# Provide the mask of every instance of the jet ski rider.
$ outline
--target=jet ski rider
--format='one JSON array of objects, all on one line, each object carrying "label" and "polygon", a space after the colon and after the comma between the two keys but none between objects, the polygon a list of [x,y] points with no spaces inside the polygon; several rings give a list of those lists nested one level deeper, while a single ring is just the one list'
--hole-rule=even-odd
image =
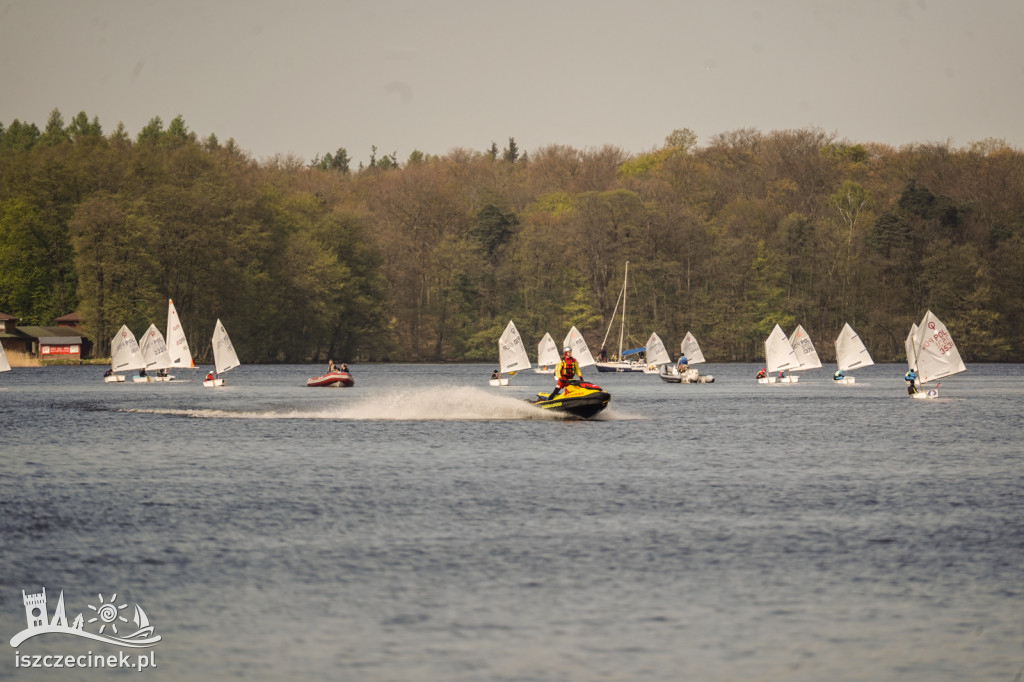
[{"label": "jet ski rider", "polygon": [[563,351],[563,355],[555,369],[556,385],[555,389],[549,394],[548,400],[554,399],[558,392],[578,379],[582,379],[578,362],[573,358],[571,347],[566,346]]}]

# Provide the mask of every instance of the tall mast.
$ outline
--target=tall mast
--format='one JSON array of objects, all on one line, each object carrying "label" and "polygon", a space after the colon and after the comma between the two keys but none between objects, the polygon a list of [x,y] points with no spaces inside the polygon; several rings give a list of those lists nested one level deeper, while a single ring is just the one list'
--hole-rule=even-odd
[{"label": "tall mast", "polygon": [[629,261],[626,261],[625,266],[624,282],[622,294],[623,310],[620,327],[619,350],[619,361],[623,359],[622,351],[623,349],[624,327],[626,316],[626,300],[628,277],[628,269]]}]

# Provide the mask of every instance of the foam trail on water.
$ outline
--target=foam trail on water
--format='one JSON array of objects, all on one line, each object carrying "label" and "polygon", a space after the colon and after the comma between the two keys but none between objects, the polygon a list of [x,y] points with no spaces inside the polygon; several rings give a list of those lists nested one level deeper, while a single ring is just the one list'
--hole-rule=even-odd
[{"label": "foam trail on water", "polygon": [[408,389],[384,392],[353,404],[338,407],[330,417],[344,419],[431,420],[551,419],[555,416],[530,405],[525,399],[496,393],[478,388],[450,386]]},{"label": "foam trail on water", "polygon": [[534,407],[525,398],[499,394],[474,387],[440,387],[417,388],[386,391],[354,401],[313,409],[286,409],[255,411],[234,411],[219,409],[155,409],[131,408],[127,412],[165,414],[201,418],[274,419],[427,420],[564,420],[567,415]]}]

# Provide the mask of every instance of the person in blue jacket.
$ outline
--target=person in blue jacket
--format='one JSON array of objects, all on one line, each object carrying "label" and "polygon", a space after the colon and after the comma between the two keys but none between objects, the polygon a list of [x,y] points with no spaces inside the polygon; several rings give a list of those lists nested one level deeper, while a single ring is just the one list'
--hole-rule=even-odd
[{"label": "person in blue jacket", "polygon": [[904,376],[905,381],[907,381],[907,386],[908,394],[912,395],[918,392],[918,390],[915,384],[915,380],[917,379],[917,373],[911,368]]}]

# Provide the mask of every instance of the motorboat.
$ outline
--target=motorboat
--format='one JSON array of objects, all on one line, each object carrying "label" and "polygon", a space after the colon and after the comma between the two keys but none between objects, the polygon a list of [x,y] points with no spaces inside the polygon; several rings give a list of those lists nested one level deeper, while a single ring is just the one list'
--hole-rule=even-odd
[{"label": "motorboat", "polygon": [[351,375],[346,371],[334,370],[319,376],[308,378],[306,384],[307,387],[350,387],[354,385],[354,381]]},{"label": "motorboat", "polygon": [[698,369],[687,366],[681,366],[670,364],[665,364],[661,366],[659,375],[662,380],[669,383],[713,383],[715,378],[711,375],[701,375]]}]

